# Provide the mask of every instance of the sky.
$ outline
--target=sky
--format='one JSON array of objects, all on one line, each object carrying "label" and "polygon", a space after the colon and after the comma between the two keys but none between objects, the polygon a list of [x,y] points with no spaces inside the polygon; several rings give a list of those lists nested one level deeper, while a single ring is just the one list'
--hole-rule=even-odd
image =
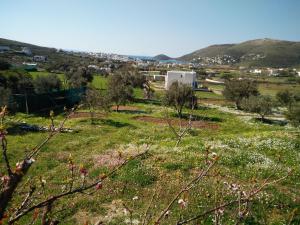
[{"label": "sky", "polygon": [[153,56],[159,54],[166,54],[175,58],[213,44],[236,43],[254,39],[267,38],[295,41],[300,41],[300,0],[0,0],[0,37],[43,46],[76,50],[134,55]]}]

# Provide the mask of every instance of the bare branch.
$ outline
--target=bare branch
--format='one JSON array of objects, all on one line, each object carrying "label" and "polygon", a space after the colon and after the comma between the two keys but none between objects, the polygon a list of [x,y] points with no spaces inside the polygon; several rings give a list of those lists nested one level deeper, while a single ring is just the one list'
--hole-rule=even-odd
[{"label": "bare branch", "polygon": [[208,210],[203,213],[188,219],[180,221],[176,224],[179,225],[186,224],[201,218],[206,216],[216,211],[238,203],[239,202],[244,203],[252,201],[252,198],[260,192],[267,186],[280,182],[285,179],[291,174],[289,172],[287,175],[276,180],[269,182],[268,181],[270,177],[267,178],[259,188],[253,190],[244,198],[233,200],[222,204],[214,208]]},{"label": "bare branch", "polygon": [[89,185],[85,186],[81,186],[77,188],[64,193],[58,195],[52,196],[46,200],[43,201],[24,210],[9,220],[9,224],[12,224],[21,218],[34,210],[38,208],[41,208],[47,206],[50,202],[54,202],[64,197],[75,194],[76,193],[82,193],[87,190],[91,189],[95,187],[102,182],[113,175],[119,170],[131,161],[146,154],[149,150],[148,146],[147,149],[143,152],[134,156],[127,160],[126,160],[121,164],[111,171],[111,172],[104,176],[99,180]]},{"label": "bare branch", "polygon": [[6,167],[7,171],[9,177],[11,177],[13,173],[12,172],[11,168],[7,154],[7,141],[5,135],[5,131],[0,131],[0,136],[2,149],[2,153]]},{"label": "bare branch", "polygon": [[197,176],[192,180],[183,188],[179,191],[168,205],[161,213],[159,217],[156,219],[155,224],[159,224],[159,223],[163,218],[164,216],[167,212],[172,207],[175,202],[184,192],[188,192],[189,190],[195,186],[195,184],[199,182],[202,178],[206,176],[213,166],[216,164],[217,160],[215,160],[206,168],[208,169],[204,170]]}]

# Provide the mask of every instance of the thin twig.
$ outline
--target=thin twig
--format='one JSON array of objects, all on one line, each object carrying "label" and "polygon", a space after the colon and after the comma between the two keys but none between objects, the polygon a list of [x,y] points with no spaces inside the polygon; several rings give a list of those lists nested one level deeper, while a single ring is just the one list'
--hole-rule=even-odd
[{"label": "thin twig", "polygon": [[9,220],[9,224],[12,224],[21,218],[37,208],[41,208],[47,206],[48,202],[53,202],[61,198],[78,193],[82,193],[85,191],[95,187],[100,183],[101,183],[109,177],[113,175],[119,170],[131,161],[146,154],[148,152],[149,148],[147,148],[147,150],[130,158],[131,159],[126,160],[121,164],[114,169],[108,174],[95,182],[89,185],[77,188],[61,194],[53,196],[39,203],[28,208]]},{"label": "thin twig", "polygon": [[188,191],[192,188],[193,188],[195,184],[199,182],[203,177],[207,175],[207,174],[214,165],[216,164],[217,160],[215,160],[206,168],[208,169],[204,170],[197,176],[192,180],[183,188],[179,191],[168,205],[161,213],[159,217],[156,219],[155,224],[159,224],[159,223],[167,212],[172,207],[175,202],[183,193]]},{"label": "thin twig", "polygon": [[255,190],[251,191],[247,197],[230,201],[222,204],[214,208],[208,210],[203,213],[185,220],[181,221],[178,222],[177,225],[180,225],[189,223],[212,213],[216,211],[217,210],[230,206],[239,202],[243,203],[251,201],[252,196],[253,197],[260,192],[267,186],[280,182],[285,179],[291,174],[289,172],[287,175],[276,180],[269,182],[268,183],[269,178],[266,179],[260,187]]}]

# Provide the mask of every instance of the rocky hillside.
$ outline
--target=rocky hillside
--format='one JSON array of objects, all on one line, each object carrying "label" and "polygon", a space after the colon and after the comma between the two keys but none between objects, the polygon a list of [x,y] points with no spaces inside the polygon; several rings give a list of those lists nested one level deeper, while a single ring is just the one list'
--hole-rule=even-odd
[{"label": "rocky hillside", "polygon": [[194,62],[197,62],[205,64],[218,64],[222,65],[235,64],[250,66],[284,67],[300,65],[300,42],[283,41],[270,39],[258,39],[236,44],[214,45],[196,51],[190,54],[185,55],[179,58],[179,60]]}]

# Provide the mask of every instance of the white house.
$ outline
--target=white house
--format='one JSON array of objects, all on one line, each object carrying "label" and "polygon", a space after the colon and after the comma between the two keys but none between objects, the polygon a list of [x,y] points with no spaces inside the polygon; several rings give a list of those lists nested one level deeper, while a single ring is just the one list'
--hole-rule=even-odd
[{"label": "white house", "polygon": [[191,86],[192,87],[196,87],[196,72],[182,71],[168,71],[166,76],[165,79],[165,89],[169,89],[169,88],[172,84],[172,83],[177,81],[183,84],[187,84]]},{"label": "white house", "polygon": [[33,61],[38,62],[46,62],[47,60],[47,56],[36,55],[34,56],[33,57]]},{"label": "white house", "polygon": [[262,72],[262,70],[260,69],[253,69],[255,70],[250,70],[251,73],[256,74],[261,74]]}]

